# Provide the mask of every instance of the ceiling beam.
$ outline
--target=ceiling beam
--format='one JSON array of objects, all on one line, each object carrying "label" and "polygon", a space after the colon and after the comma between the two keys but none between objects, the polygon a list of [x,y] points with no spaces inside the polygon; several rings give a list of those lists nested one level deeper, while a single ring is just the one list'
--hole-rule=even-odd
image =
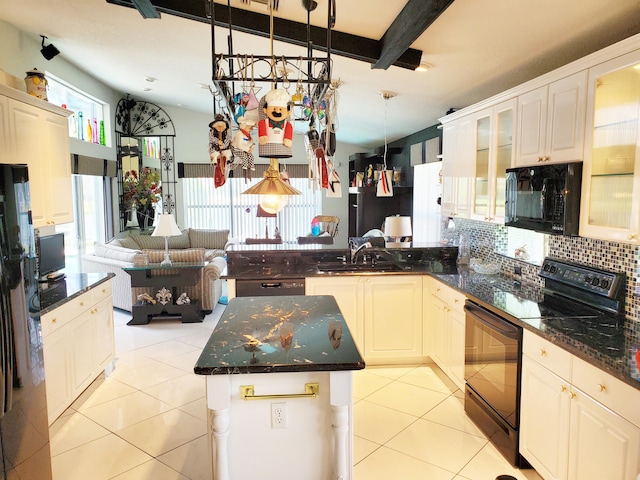
[{"label": "ceiling beam", "polygon": [[133,5],[138,11],[144,19],[154,18],[158,19],[161,18],[160,14],[153,5],[150,0],[132,0]]},{"label": "ceiling beam", "polygon": [[[382,49],[381,41],[337,31],[331,29],[331,54],[375,64],[379,59]],[[229,27],[229,13],[231,16],[233,30],[268,38],[270,34],[269,23],[269,16],[251,11],[223,5],[216,3],[215,14],[215,25],[225,28]],[[208,0],[153,0],[153,5],[160,12],[185,18],[209,24],[211,20],[208,16]],[[307,24],[274,17],[274,39],[307,48]],[[422,51],[410,48],[406,48],[390,65],[413,70],[418,66],[421,60]],[[327,51],[327,40],[326,29],[311,25],[310,30],[310,37],[313,49]],[[133,8],[132,0],[106,0],[108,3]]]},{"label": "ceiling beam", "polygon": [[454,0],[408,0],[405,6],[389,27],[380,41],[382,45],[380,56],[371,67],[375,69],[386,69],[393,64],[438,17],[445,11]]}]

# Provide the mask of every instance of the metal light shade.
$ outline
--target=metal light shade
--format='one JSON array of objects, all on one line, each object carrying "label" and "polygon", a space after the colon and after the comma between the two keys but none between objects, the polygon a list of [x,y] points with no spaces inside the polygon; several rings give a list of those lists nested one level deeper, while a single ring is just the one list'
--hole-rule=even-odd
[{"label": "metal light shade", "polygon": [[268,195],[297,195],[301,194],[299,191],[286,182],[282,181],[279,172],[277,159],[270,159],[270,165],[264,173],[262,181],[246,190],[241,194]]},{"label": "metal light shade", "polygon": [[287,203],[287,196],[292,195],[300,195],[301,193],[286,182],[282,181],[279,171],[278,159],[272,158],[269,166],[264,173],[263,178],[259,183],[242,192],[242,194],[252,195],[260,195],[260,206],[269,213],[276,213],[282,209]]},{"label": "metal light shade", "polygon": [[165,252],[164,259],[160,264],[164,266],[170,266],[172,263],[169,254],[168,237],[174,236],[178,236],[182,234],[172,214],[160,214],[158,220],[157,225],[152,234],[152,236],[162,236],[165,240]]},{"label": "metal light shade", "polygon": [[407,216],[392,216],[385,219],[385,225],[384,234],[387,239],[386,244],[385,242],[386,247],[398,248],[410,246],[411,242],[401,241],[403,237],[412,237],[411,217]]}]

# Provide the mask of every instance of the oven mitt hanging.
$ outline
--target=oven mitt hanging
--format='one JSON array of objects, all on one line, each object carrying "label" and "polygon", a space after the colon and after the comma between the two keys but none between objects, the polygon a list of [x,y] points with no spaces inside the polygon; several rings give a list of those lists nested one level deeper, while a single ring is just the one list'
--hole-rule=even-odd
[{"label": "oven mitt hanging", "polygon": [[382,170],[381,169],[379,179],[377,184],[376,197],[388,197],[393,196],[393,189],[391,180],[393,171],[389,170]]}]

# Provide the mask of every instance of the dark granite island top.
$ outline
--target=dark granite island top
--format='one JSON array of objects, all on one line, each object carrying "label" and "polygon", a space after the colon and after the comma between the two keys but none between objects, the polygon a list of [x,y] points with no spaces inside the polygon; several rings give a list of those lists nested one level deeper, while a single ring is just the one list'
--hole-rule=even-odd
[{"label": "dark granite island top", "polygon": [[202,375],[212,375],[281,372],[334,371],[363,369],[365,365],[333,296],[270,296],[266,297],[240,297],[231,299],[194,367],[194,373]]}]

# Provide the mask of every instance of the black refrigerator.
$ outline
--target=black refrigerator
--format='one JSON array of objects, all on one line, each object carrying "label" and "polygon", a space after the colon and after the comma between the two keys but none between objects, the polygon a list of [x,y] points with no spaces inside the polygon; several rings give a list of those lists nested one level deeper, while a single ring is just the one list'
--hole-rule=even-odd
[{"label": "black refrigerator", "polygon": [[0,283],[0,480],[11,478],[48,480],[52,478],[41,331],[38,313],[37,262],[34,233],[31,218],[28,173],[25,165],[0,165],[0,232],[1,238]]}]

